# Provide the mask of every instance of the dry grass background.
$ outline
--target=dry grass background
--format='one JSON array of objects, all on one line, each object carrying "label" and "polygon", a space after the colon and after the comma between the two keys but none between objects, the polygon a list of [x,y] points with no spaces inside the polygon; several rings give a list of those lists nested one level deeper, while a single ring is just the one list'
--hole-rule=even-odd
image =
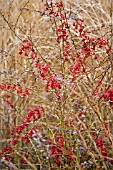
[{"label": "dry grass background", "polygon": [[[33,41],[39,52],[48,63],[51,63],[52,67],[56,70],[56,72],[60,73],[59,57],[60,53],[57,48],[58,46],[55,41],[56,36],[54,31],[54,28],[48,16],[42,15],[39,11],[44,12],[44,8],[43,4],[46,3],[39,0],[23,0],[25,1],[17,0],[0,0],[0,83],[5,82],[13,83],[18,82],[23,85],[27,87],[32,87],[34,82],[34,77],[31,70],[29,68],[29,64],[26,58],[18,55],[18,49],[21,43],[24,38],[29,37]],[[95,37],[99,35],[112,42],[113,40],[111,37],[112,26],[113,20],[113,9],[112,0],[72,0],[74,1],[67,0],[63,0],[66,10],[70,10],[81,18],[85,19],[85,24],[87,28],[91,30]],[[35,84],[37,86],[31,96],[23,102],[23,99],[21,99],[14,94],[12,100],[16,106],[17,112],[12,109],[7,110],[7,105],[0,98],[0,137],[1,141],[4,139],[9,138],[7,131],[12,125],[16,125],[25,115],[25,110],[28,110],[29,106],[38,103],[38,104],[42,103],[47,104],[48,100],[52,101],[50,93],[49,95],[44,92],[43,83],[37,80]],[[92,68],[92,72],[90,76],[91,81],[93,81],[95,70],[94,63],[88,63]],[[98,64],[102,62],[104,58],[104,52],[100,54],[99,53],[100,59]],[[106,62],[104,66],[97,74],[101,74],[102,70],[107,67]],[[110,82],[112,87],[113,78],[113,74],[112,77],[109,82]],[[112,73],[110,71],[110,75],[108,75],[110,78]],[[74,30],[71,30],[73,34],[74,34]],[[19,116],[21,112],[22,117]]]}]

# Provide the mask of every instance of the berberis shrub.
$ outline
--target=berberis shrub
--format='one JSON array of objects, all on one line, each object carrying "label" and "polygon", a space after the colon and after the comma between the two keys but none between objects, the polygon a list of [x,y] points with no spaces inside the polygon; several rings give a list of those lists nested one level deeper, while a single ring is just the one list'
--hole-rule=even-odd
[{"label": "berberis shrub", "polygon": [[[95,35],[93,31],[87,28],[87,24],[84,19],[79,17],[70,10],[66,9],[62,1],[53,3],[52,2],[44,4],[45,12],[43,12],[43,17],[48,17],[49,20],[47,24],[51,24],[51,28],[56,37],[54,40],[55,47],[55,51],[51,51],[51,60],[42,55],[38,49],[36,44],[30,36],[25,36],[25,37],[19,47],[18,56],[24,58],[27,64],[27,69],[31,78],[27,87],[23,83],[14,81],[10,83],[6,80],[1,83],[0,88],[2,99],[7,106],[7,110],[12,109],[14,115],[18,114],[19,120],[16,124],[12,124],[8,132],[7,142],[1,152],[1,162],[6,169],[35,169],[47,170],[51,169],[55,170],[60,169],[72,170],[76,169],[95,170],[103,169],[108,170],[113,168],[113,128],[112,124],[113,114],[113,94],[112,79],[113,73],[112,46],[110,42],[105,36]],[[14,102],[15,97],[17,97],[19,102],[25,102],[25,104],[22,111],[19,110],[20,104]],[[29,106],[25,109],[28,102]],[[24,62],[22,67],[25,67]]]}]

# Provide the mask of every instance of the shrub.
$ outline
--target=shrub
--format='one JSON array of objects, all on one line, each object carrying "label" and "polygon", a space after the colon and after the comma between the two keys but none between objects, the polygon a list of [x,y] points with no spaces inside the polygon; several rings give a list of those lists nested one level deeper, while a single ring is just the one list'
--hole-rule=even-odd
[{"label": "shrub", "polygon": [[[7,110],[11,110],[12,114],[9,118],[15,120],[15,116],[19,116],[19,122],[13,124],[7,133],[7,138],[10,138],[6,143],[4,148],[1,153],[1,161],[6,166],[13,169],[23,168],[28,169],[88,169],[108,169],[112,167],[113,161],[113,156],[112,147],[113,149],[112,130],[113,88],[111,83],[112,79],[112,68],[113,64],[111,59],[112,53],[112,47],[109,40],[106,39],[106,37],[98,35],[94,35],[94,31],[87,28],[87,23],[84,19],[77,16],[70,10],[67,11],[62,1],[57,2],[48,2],[44,5],[45,9],[42,15],[42,12],[38,11],[42,16],[46,17],[50,20],[48,24],[52,23],[51,28],[56,37],[52,43],[54,46],[54,51],[51,50],[51,59],[48,58],[40,53],[35,42],[30,36],[27,36],[23,39],[18,51],[18,57],[24,58],[26,64],[21,65],[29,72],[24,74],[30,76],[27,88],[23,81],[17,82],[13,80],[10,84],[6,79],[0,86],[2,101],[4,101]],[[22,110],[18,109],[23,105]],[[15,103],[16,98],[19,103]]]}]

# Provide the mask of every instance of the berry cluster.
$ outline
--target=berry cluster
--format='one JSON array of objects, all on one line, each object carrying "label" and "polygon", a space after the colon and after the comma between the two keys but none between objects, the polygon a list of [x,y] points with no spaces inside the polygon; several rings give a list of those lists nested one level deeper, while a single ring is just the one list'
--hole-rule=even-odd
[{"label": "berry cluster", "polygon": [[[62,161],[61,161],[63,157],[67,157],[70,161],[74,161],[75,160],[75,156],[73,152],[73,149],[72,148],[68,148],[66,151],[67,152],[63,152],[65,151],[65,139],[63,136],[56,136],[55,141],[55,145],[52,145],[51,147],[51,151],[53,158],[54,156],[55,162],[57,165],[58,166],[60,166]],[[50,142],[53,143],[53,142],[54,141]]]},{"label": "berry cluster", "polygon": [[33,45],[30,41],[30,40],[25,39],[23,42],[19,51],[20,56],[21,55],[23,54],[25,56],[30,56],[30,59],[34,60],[33,61],[33,68],[34,66],[37,70],[37,72],[42,78],[42,79],[46,81],[46,90],[49,91],[51,89],[55,89],[56,91],[57,96],[59,93],[60,88],[61,90],[61,81],[60,83],[57,79],[57,77],[56,73],[55,73],[52,71],[51,71],[49,63],[48,65],[45,60],[39,55],[38,54],[37,50],[35,49]]},{"label": "berry cluster", "polygon": [[97,147],[101,150],[104,156],[104,157],[106,161],[106,157],[108,156],[108,150],[106,146],[105,147],[105,142],[102,137],[103,136],[100,137],[96,139],[96,143]]},{"label": "berry cluster", "polygon": [[[7,143],[7,145],[2,152],[2,158],[6,159],[6,160],[12,157],[11,155],[12,155],[14,151],[13,150],[14,146],[18,144],[20,141],[23,144],[30,143],[30,139],[31,139],[35,136],[37,131],[38,131],[38,127],[39,126],[35,125],[35,122],[37,121],[42,117],[44,112],[43,113],[43,109],[41,106],[38,106],[31,108],[28,113],[25,119],[26,120],[22,122],[21,125],[14,127],[14,129],[11,129],[10,132],[9,132],[12,138],[12,140],[11,141]],[[33,124],[33,127],[30,126]]]},{"label": "berry cluster", "polygon": [[103,97],[103,98],[109,102],[111,106],[112,104],[113,106],[113,89],[109,89],[111,90],[106,91]]},{"label": "berry cluster", "polygon": [[0,91],[4,92],[3,93],[3,95],[2,96],[7,103],[11,108],[14,108],[14,106],[12,102],[11,103],[11,99],[12,93],[16,92],[18,94],[22,96],[20,97],[27,97],[30,93],[28,89],[29,88],[23,87],[22,87],[18,84],[20,83],[10,84],[6,83],[2,83],[2,85],[0,85]]}]

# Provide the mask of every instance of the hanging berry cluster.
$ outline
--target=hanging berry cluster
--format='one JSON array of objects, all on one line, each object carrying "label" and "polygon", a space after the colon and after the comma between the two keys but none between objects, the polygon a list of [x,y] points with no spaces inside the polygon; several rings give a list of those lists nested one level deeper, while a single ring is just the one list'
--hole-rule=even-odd
[{"label": "hanging berry cluster", "polygon": [[[21,142],[23,144],[30,143],[30,139],[31,139],[35,136],[37,131],[38,131],[38,126],[34,123],[37,121],[44,115],[44,111],[42,107],[40,106],[38,106],[31,108],[28,113],[25,119],[21,124],[21,125],[14,127],[14,129],[11,129],[10,132],[9,132],[12,138],[10,142],[7,143],[7,148],[6,146],[2,152],[2,157],[7,160],[8,158],[8,161],[11,157],[12,159],[13,150],[14,146]],[[33,127],[30,126],[34,125],[33,126]]]},{"label": "hanging berry cluster", "polygon": [[102,137],[103,136],[100,137],[96,139],[96,143],[97,147],[101,150],[104,156],[104,159],[107,160],[107,158],[106,158],[108,155],[108,150],[105,144],[105,142]]},{"label": "hanging berry cluster", "polygon": [[22,87],[18,84],[20,83],[10,84],[6,83],[2,83],[2,85],[0,85],[0,91],[4,93],[3,94],[2,96],[7,103],[11,108],[14,108],[14,106],[12,102],[11,103],[11,99],[12,93],[16,92],[18,94],[22,97],[27,97],[30,93],[28,89],[29,88],[23,87]]},{"label": "hanging berry cluster", "polygon": [[[55,144],[51,146],[51,151],[53,158],[54,156],[55,162],[57,165],[58,166],[60,166],[62,161],[63,156],[64,157],[67,157],[70,161],[74,161],[75,160],[75,156],[73,152],[73,149],[72,148],[68,148],[65,153],[65,138],[62,136],[56,136],[55,140]],[[52,140],[51,145],[53,142]]]},{"label": "hanging berry cluster", "polygon": [[113,105],[113,89],[109,89],[111,90],[107,90],[104,95],[103,98],[106,100],[111,104],[109,105]]},{"label": "hanging berry cluster", "polygon": [[30,59],[34,62],[32,62],[34,68],[35,67],[36,70],[37,68],[37,73],[41,76],[42,80],[45,80],[46,82],[46,90],[48,91],[52,89],[55,89],[56,90],[56,94],[58,95],[61,88],[61,83],[62,82],[58,81],[56,73],[50,69],[50,65],[48,64],[47,63],[37,51],[34,47],[32,43],[31,44],[30,40],[25,39],[22,44],[19,50],[19,54],[21,55],[24,54],[22,55],[27,56],[29,57],[30,55]]}]

